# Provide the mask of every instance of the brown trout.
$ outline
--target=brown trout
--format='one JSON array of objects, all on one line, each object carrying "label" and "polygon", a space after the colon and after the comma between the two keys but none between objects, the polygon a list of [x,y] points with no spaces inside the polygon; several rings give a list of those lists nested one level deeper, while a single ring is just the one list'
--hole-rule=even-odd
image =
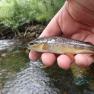
[{"label": "brown trout", "polygon": [[32,41],[28,44],[29,49],[33,51],[42,52],[47,52],[59,54],[94,54],[94,45],[90,43],[80,41],[72,39],[70,39],[62,37],[52,36],[54,37],[49,37],[39,38]]}]

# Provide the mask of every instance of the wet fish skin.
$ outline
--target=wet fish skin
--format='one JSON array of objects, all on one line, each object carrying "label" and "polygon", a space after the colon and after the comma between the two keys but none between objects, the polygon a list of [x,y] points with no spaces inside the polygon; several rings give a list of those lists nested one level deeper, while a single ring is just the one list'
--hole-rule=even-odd
[{"label": "wet fish skin", "polygon": [[32,41],[28,44],[30,50],[40,52],[49,52],[59,54],[70,54],[68,53],[73,54],[94,54],[94,45],[90,43],[85,42],[72,39],[61,37],[54,36],[52,37],[45,37],[36,39]]}]

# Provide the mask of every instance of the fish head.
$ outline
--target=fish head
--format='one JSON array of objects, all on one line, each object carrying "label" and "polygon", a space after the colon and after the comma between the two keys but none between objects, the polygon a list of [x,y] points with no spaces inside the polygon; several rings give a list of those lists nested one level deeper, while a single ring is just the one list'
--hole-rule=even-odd
[{"label": "fish head", "polygon": [[28,43],[28,49],[32,51],[42,52],[46,52],[47,48],[48,50],[47,40],[44,38],[38,38],[40,39],[36,39]]}]

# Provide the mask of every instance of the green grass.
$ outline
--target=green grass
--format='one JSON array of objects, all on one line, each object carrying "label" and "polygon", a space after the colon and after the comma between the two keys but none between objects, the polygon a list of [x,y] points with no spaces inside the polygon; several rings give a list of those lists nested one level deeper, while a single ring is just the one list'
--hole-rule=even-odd
[{"label": "green grass", "polygon": [[2,23],[6,26],[13,28],[17,28],[17,27],[22,25],[23,24],[31,21],[46,22],[50,20],[60,8],[63,5],[64,1],[65,0],[0,0],[0,23]]}]

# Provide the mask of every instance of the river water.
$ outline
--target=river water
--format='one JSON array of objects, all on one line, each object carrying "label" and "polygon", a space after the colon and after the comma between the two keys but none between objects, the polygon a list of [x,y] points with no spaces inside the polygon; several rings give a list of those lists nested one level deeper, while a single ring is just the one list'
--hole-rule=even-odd
[{"label": "river water", "polygon": [[[89,74],[87,72],[88,69],[82,69],[82,71],[76,67],[74,67],[71,69],[67,71],[65,71],[57,67],[59,66],[55,65],[49,68],[44,66],[40,60],[33,62],[28,59],[28,53],[29,51],[25,48],[23,46],[19,46],[19,42],[17,45],[17,41],[13,40],[1,40],[0,43],[0,93],[3,94],[94,94],[94,80],[92,75],[91,78],[93,79],[88,78],[88,76],[90,73]],[[75,83],[75,78],[77,78],[76,81]],[[85,74],[88,74],[86,77],[86,75]],[[81,77],[84,76],[85,78]],[[76,84],[79,83],[81,84]]]}]

